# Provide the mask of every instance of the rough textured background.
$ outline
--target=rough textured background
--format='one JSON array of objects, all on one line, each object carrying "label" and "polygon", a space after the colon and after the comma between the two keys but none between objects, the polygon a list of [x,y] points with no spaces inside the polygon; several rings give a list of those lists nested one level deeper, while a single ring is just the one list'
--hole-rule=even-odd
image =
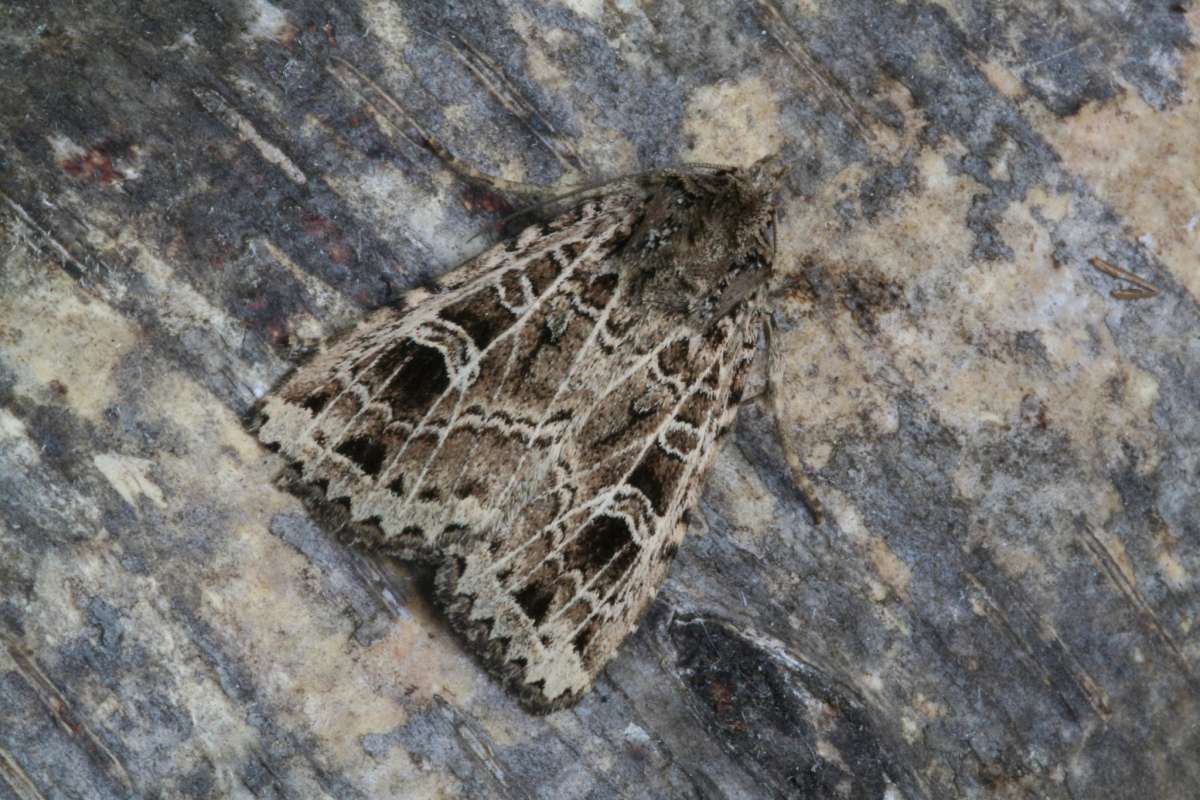
[{"label": "rough textured background", "polygon": [[[406,2],[24,2],[0,5],[0,703],[0,797],[495,797],[1196,798],[1200,789],[1200,60],[1193,41],[1200,13],[1190,2],[933,0],[832,2],[819,0]],[[279,463],[242,430],[241,415],[313,341],[492,241],[507,209],[529,202],[467,186],[421,146],[404,113],[471,165],[504,178],[556,185],[690,159],[744,163],[778,149],[794,164],[781,199],[778,311],[788,430],[832,517],[815,528],[803,511],[766,409],[750,403],[710,479],[698,518],[658,604],[579,708],[540,719],[527,716],[483,674],[427,603],[422,576],[348,552],[271,483]],[[1124,286],[1087,265],[1097,255],[1159,286],[1153,300],[1117,301],[1108,292]],[[338,59],[371,76],[399,103],[392,108]]]}]

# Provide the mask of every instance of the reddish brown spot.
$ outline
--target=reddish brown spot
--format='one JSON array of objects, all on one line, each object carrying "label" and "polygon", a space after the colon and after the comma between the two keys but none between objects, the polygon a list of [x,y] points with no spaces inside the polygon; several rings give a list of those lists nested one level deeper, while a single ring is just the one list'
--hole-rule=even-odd
[{"label": "reddish brown spot", "polygon": [[286,346],[290,338],[286,323],[277,320],[268,323],[266,327],[266,331],[271,340],[273,345],[278,349]]},{"label": "reddish brown spot", "polygon": [[817,288],[813,284],[811,270],[815,267],[815,263],[810,259],[806,258],[802,263],[803,271],[790,275],[783,280],[779,288],[771,292],[771,298],[776,299],[785,299],[798,301],[807,304],[811,304],[817,300],[818,296]]},{"label": "reddish brown spot", "polygon": [[352,260],[354,253],[353,249],[345,240],[342,230],[335,224],[323,217],[315,215],[306,215],[302,220],[302,228],[309,237],[322,241],[325,254],[336,264],[345,264]]},{"label": "reddish brown spot", "polygon": [[710,700],[714,709],[718,715],[724,715],[728,713],[732,710],[733,700],[733,692],[731,688],[723,683],[713,680],[708,687]]},{"label": "reddish brown spot", "polygon": [[100,148],[94,148],[81,156],[61,162],[62,169],[69,175],[84,181],[107,185],[124,176],[114,167],[111,157]]},{"label": "reddish brown spot", "polygon": [[339,264],[344,264],[350,262],[353,256],[353,250],[349,245],[342,241],[338,241],[330,244],[327,248],[327,253],[333,262]]},{"label": "reddish brown spot", "polygon": [[302,222],[305,233],[311,236],[327,236],[336,231],[336,226],[325,218],[314,215],[306,215]]},{"label": "reddish brown spot", "polygon": [[464,209],[470,213],[479,212],[493,215],[498,214],[506,215],[512,212],[512,208],[503,197],[491,191],[479,187],[469,186],[462,193],[461,201]]}]

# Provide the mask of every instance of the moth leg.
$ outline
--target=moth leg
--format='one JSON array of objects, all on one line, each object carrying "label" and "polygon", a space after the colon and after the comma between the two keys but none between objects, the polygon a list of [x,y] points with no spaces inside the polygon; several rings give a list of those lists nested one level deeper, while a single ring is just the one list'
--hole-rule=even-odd
[{"label": "moth leg", "polygon": [[783,364],[777,360],[776,349],[773,341],[775,324],[772,317],[767,314],[765,328],[767,343],[767,365],[765,371],[765,387],[763,391],[775,422],[776,429],[793,483],[799,493],[815,525],[820,525],[825,517],[825,510],[818,496],[816,488],[805,471],[784,420],[780,387],[780,382],[775,377],[782,374]]}]

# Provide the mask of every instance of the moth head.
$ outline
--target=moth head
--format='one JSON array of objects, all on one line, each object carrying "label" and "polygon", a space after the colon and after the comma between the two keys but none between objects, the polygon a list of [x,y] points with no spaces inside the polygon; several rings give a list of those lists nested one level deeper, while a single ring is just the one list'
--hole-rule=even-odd
[{"label": "moth head", "polygon": [[769,154],[743,170],[743,181],[747,188],[746,194],[752,198],[748,204],[754,206],[754,212],[751,216],[751,226],[757,226],[753,233],[757,235],[760,241],[752,243],[766,247],[768,259],[774,256],[775,239],[774,241],[776,214],[775,198],[781,180],[788,168],[778,154]]},{"label": "moth head", "polygon": [[703,220],[712,232],[713,254],[728,260],[730,267],[735,268],[740,261],[750,258],[760,258],[769,262],[774,250],[775,197],[786,166],[777,154],[764,157],[746,168],[721,168],[714,171],[707,187],[710,194],[701,204]]},{"label": "moth head", "polygon": [[633,263],[639,274],[634,282],[641,300],[656,307],[685,314],[701,326],[707,326],[750,297],[769,280],[774,247],[774,196],[784,167],[778,158],[771,156],[744,168],[696,164],[654,175],[645,187],[647,195],[628,244],[636,256]]}]

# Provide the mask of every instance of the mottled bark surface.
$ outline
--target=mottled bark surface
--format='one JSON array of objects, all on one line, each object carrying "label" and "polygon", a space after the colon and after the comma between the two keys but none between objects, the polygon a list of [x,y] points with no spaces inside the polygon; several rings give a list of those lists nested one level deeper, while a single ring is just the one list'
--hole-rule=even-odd
[{"label": "mottled bark surface", "polygon": [[[905,797],[1191,798],[1200,795],[1200,61],[1193,43],[1200,12],[1187,2],[721,2],[278,3],[226,2],[6,2],[0,13],[0,797]],[[793,165],[781,197],[776,318],[785,427],[830,516],[814,527],[792,482],[768,409],[751,402],[708,481],[702,506],[659,601],[589,696],[575,710],[531,718],[487,678],[430,606],[423,576],[345,549],[271,481],[281,464],[243,430],[242,415],[315,341],[496,239],[500,219],[527,200],[467,185],[422,145],[413,122],[471,166],[506,179],[558,185],[687,160],[745,163],[777,150]],[[1128,285],[1092,269],[1094,256],[1141,276],[1160,291],[1145,301],[1112,298]],[[379,83],[397,105],[354,76],[347,63]]]}]

